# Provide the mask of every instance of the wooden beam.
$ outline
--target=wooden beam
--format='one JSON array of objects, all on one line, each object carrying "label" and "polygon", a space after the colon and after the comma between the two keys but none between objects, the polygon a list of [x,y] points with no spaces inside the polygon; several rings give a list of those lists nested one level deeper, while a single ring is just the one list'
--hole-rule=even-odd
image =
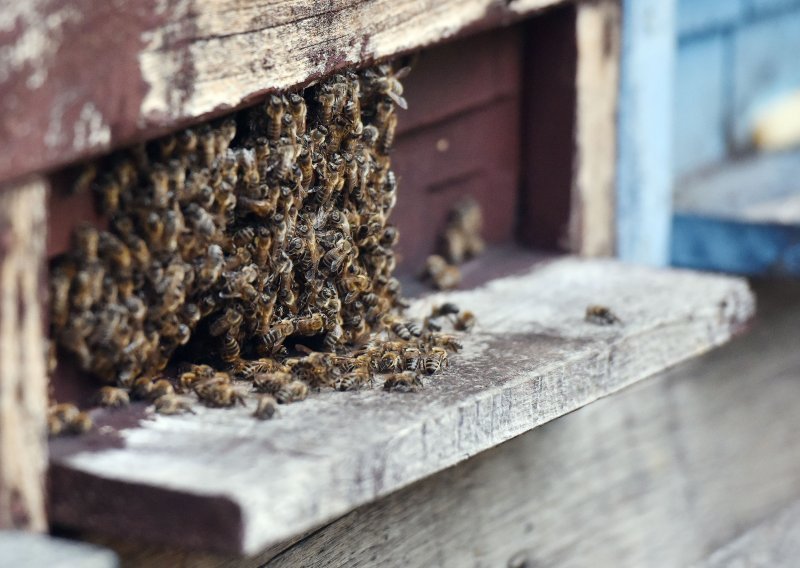
[{"label": "wooden beam", "polygon": [[[58,440],[51,444],[51,513],[55,522],[71,527],[200,550],[253,554],[269,545],[297,535],[361,505],[443,469],[728,340],[752,315],[754,304],[746,283],[732,278],[631,267],[612,261],[564,259],[541,263],[519,275],[498,279],[478,289],[424,297],[412,307],[412,313],[428,313],[432,304],[447,298],[476,313],[479,327],[464,339],[465,347],[441,378],[430,379],[420,392],[403,395],[385,392],[378,387],[352,393],[320,392],[302,403],[280,408],[280,418],[264,423],[252,419],[252,408],[218,410],[196,407],[197,414],[177,417],[153,416],[138,404],[119,412],[97,411],[92,415],[100,428],[83,438]],[[602,327],[583,320],[589,304],[609,305],[623,323]]]},{"label": "wooden beam", "polygon": [[[750,333],[722,348],[618,394],[598,402],[351,513],[293,545],[265,566],[275,568],[315,564],[334,567],[371,565],[382,566],[691,566],[714,568],[733,566],[793,566],[800,555],[800,485],[800,446],[786,442],[794,439],[800,424],[797,401],[800,396],[800,356],[796,348],[796,327],[800,311],[800,285],[771,283],[759,299],[759,319]],[[728,544],[706,557],[724,542]]]},{"label": "wooden beam", "polygon": [[46,230],[45,219],[45,205],[46,187],[43,181],[36,179],[0,191],[0,529],[22,529],[42,531],[47,528],[44,506],[44,475],[46,464],[46,430],[47,384],[45,361],[44,313],[42,307],[45,295],[44,264]]},{"label": "wooden beam", "polygon": [[434,3],[409,0],[348,0],[332,3],[315,0],[241,0],[145,1],[120,5],[86,0],[42,0],[27,2],[0,0],[2,44],[5,55],[0,61],[0,146],[0,181],[61,165],[197,119],[231,110],[270,90],[291,88],[341,68],[413,50],[470,31],[508,23],[563,0],[442,0]]},{"label": "wooden beam", "polygon": [[620,42],[620,7],[617,0],[578,4],[576,27],[577,44],[576,101],[574,176],[572,193],[573,205],[570,221],[570,250],[585,256],[609,256],[614,254],[616,237],[615,192],[616,130]]},{"label": "wooden beam", "polygon": [[624,260],[655,265],[669,265],[669,257],[673,177],[672,132],[676,0],[621,0],[623,13],[621,71],[618,129],[618,157],[616,182],[617,256]]}]

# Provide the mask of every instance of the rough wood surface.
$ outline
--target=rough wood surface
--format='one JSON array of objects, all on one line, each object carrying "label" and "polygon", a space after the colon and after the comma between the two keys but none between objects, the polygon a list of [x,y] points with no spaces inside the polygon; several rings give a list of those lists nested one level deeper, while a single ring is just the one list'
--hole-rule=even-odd
[{"label": "rough wood surface", "polygon": [[433,3],[410,0],[347,0],[324,2],[317,0],[153,0],[119,5],[91,0],[0,0],[0,117],[0,180],[59,165],[159,130],[235,107],[268,90],[292,87],[343,67],[418,48],[469,30],[504,24],[563,0],[441,0]]},{"label": "rough wood surface", "polygon": [[796,504],[776,517],[772,516],[800,496],[800,446],[794,442],[800,423],[797,402],[800,397],[800,355],[796,347],[796,330],[800,309],[800,286],[795,283],[760,287],[759,314],[752,331],[718,350],[557,420],[345,516],[286,550],[266,566],[273,568],[294,566],[479,567],[522,566],[597,567],[672,567],[693,565],[744,531],[744,536],[711,555],[700,567],[795,566],[800,555],[800,510]]},{"label": "rough wood surface", "polygon": [[41,308],[44,298],[45,204],[46,187],[41,180],[33,180],[0,192],[0,529],[46,530],[44,503],[44,476],[46,464],[46,429],[47,383],[45,364],[44,314]]},{"label": "rough wood surface", "polygon": [[749,530],[735,540],[716,551],[705,561],[698,564],[696,568],[728,568],[732,567],[753,568],[790,568],[796,566],[800,555],[800,503],[795,503],[784,510]]},{"label": "rough wood surface", "polygon": [[[138,406],[120,414],[96,413],[99,430],[88,437],[51,443],[51,513],[55,521],[73,527],[192,547],[253,554],[273,543],[298,534],[358,506],[474,455],[729,339],[753,313],[753,299],[745,282],[730,278],[625,266],[613,261],[592,261],[567,258],[540,264],[524,274],[498,279],[476,290],[453,293],[447,297],[478,314],[479,327],[465,339],[465,349],[441,378],[430,380],[418,394],[398,395],[377,388],[354,393],[322,392],[301,403],[281,408],[280,417],[267,423],[255,422],[244,407],[225,411],[196,407],[196,416],[146,416]],[[607,304],[624,323],[602,327],[583,320],[588,304]],[[414,309],[425,312],[441,295],[419,300]]]},{"label": "rough wood surface", "polygon": [[2,531],[0,535],[0,565],[7,567],[44,568],[116,568],[119,564],[114,553],[88,544],[54,538],[47,536],[14,531]]},{"label": "rough wood surface", "polygon": [[602,2],[579,4],[577,11],[576,31],[577,49],[577,77],[576,139],[574,160],[576,172],[573,182],[573,200],[575,204],[570,230],[573,251],[587,256],[609,256],[614,253],[616,238],[614,182],[615,178],[617,101],[618,89],[620,42],[620,6],[616,0],[607,0]]}]

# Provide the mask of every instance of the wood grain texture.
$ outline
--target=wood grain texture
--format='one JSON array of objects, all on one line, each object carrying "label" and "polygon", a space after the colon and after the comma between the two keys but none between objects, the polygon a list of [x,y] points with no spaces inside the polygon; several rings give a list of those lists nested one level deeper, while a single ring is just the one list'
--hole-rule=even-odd
[{"label": "wood grain texture", "polygon": [[739,566],[750,568],[789,568],[797,565],[798,558],[800,558],[800,503],[794,503],[782,511],[749,530],[728,544],[711,554],[706,561],[699,563],[695,568],[722,568]]},{"label": "wood grain texture", "polygon": [[[519,566],[610,567],[685,567],[710,557],[698,566],[794,566],[798,557],[798,506],[772,516],[800,496],[800,447],[793,442],[800,424],[796,401],[800,398],[800,356],[796,348],[796,323],[800,313],[800,286],[795,284],[761,287],[758,319],[750,333],[711,353],[559,419],[343,517],[291,547],[266,565],[270,568],[295,566],[480,567]],[[725,545],[743,532],[742,538]]]},{"label": "wood grain texture", "polygon": [[60,165],[180,124],[237,107],[270,90],[290,88],[339,69],[422,47],[467,31],[505,24],[562,0],[441,0],[433,3],[410,0],[339,0],[331,3],[317,0],[150,0],[120,5],[84,0],[32,0],[28,2],[1,0],[0,42],[4,55],[0,60],[0,143],[6,150],[0,156],[0,180]]},{"label": "wood grain texture", "polygon": [[45,204],[46,186],[41,180],[33,180],[0,192],[0,529],[24,529],[41,531],[47,528],[44,507],[44,476],[46,464],[46,432],[47,380],[45,366],[44,314],[42,308],[44,298]]},{"label": "wood grain texture", "polygon": [[616,0],[608,0],[601,2],[580,4],[577,9],[576,34],[578,57],[576,79],[577,84],[576,137],[574,162],[576,171],[573,182],[573,212],[570,221],[571,250],[584,256],[609,256],[614,253],[616,237],[615,194],[616,127],[620,45],[620,6]]},{"label": "wood grain texture", "polygon": [[[72,527],[223,552],[253,554],[269,545],[312,528],[354,508],[447,467],[728,340],[753,313],[753,299],[745,282],[729,278],[625,266],[613,261],[592,261],[567,258],[538,265],[524,274],[500,279],[474,290],[431,296],[416,302],[413,312],[424,313],[445,297],[476,313],[480,325],[465,341],[465,348],[441,378],[429,380],[421,392],[398,396],[376,388],[353,393],[320,392],[303,403],[281,408],[280,418],[263,424],[252,419],[246,407],[223,411],[196,407],[196,415],[177,417],[149,416],[137,405],[123,413],[94,413],[100,430],[84,438],[51,443],[51,513],[55,521]],[[607,304],[625,324],[601,327],[584,321],[587,305]],[[76,489],[91,486],[90,493]]]}]

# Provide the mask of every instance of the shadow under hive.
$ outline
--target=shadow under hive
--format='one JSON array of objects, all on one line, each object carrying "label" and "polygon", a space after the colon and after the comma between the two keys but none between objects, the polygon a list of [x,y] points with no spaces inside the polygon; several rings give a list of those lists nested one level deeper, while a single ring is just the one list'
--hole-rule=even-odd
[{"label": "shadow under hive", "polygon": [[[82,369],[141,398],[163,398],[155,407],[168,412],[186,408],[172,400],[173,388],[156,379],[176,357],[189,361],[176,387],[194,391],[209,406],[228,406],[244,399],[231,380],[249,380],[258,391],[273,394],[279,403],[304,398],[310,387],[358,388],[382,372],[398,374],[385,381],[386,388],[410,389],[421,384],[418,373],[435,373],[447,364],[447,351],[458,348],[457,339],[425,326],[401,318],[400,283],[393,276],[397,230],[386,221],[396,201],[397,183],[388,159],[397,122],[396,105],[405,106],[398,72],[389,63],[361,71],[338,74],[298,93],[272,96],[263,104],[216,124],[197,127],[116,154],[87,167],[77,182],[78,190],[91,187],[111,224],[108,232],[85,226],[75,230],[70,252],[54,260],[51,272],[51,334],[61,349],[74,355]],[[120,403],[120,396],[108,396],[107,404]]]}]

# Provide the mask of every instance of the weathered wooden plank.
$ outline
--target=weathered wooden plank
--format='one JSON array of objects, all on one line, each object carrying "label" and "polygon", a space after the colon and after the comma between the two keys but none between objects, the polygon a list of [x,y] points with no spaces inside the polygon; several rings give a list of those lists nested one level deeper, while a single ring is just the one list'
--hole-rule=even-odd
[{"label": "weathered wooden plank", "polygon": [[26,2],[1,0],[0,39],[4,54],[0,61],[0,142],[5,150],[0,157],[0,180],[59,165],[156,131],[245,104],[252,97],[272,89],[287,89],[348,65],[354,65],[428,45],[462,32],[507,23],[562,0],[444,0],[433,3],[410,0],[344,0],[332,3],[315,0],[236,0],[146,1],[120,6],[88,0],[41,0]]},{"label": "weathered wooden plank", "polygon": [[[428,381],[425,390],[404,396],[387,393],[378,388],[352,393],[322,392],[299,404],[281,408],[280,419],[258,424],[244,407],[225,411],[196,408],[197,415],[177,417],[147,416],[139,405],[121,413],[94,413],[100,430],[82,439],[59,440],[51,445],[51,513],[55,522],[133,539],[168,542],[198,549],[253,553],[277,541],[296,535],[351,509],[458,462],[727,340],[752,315],[753,301],[745,282],[729,278],[624,266],[614,261],[563,259],[540,264],[520,275],[498,279],[478,289],[423,298],[412,309],[420,314],[445,297],[478,314],[478,329],[465,339],[465,349],[441,378]],[[624,323],[601,327],[583,320],[588,304],[608,304]]]},{"label": "weathered wooden plank", "polygon": [[0,531],[0,562],[4,566],[24,566],[30,568],[69,568],[79,566],[83,568],[116,568],[119,564],[116,555],[111,551],[87,544],[39,535],[15,531]]},{"label": "weathered wooden plank", "polygon": [[616,126],[620,44],[620,7],[616,0],[578,5],[576,28],[577,52],[577,86],[575,164],[576,172],[573,182],[573,213],[570,219],[571,250],[585,256],[609,256],[615,253],[615,192]]},{"label": "weathered wooden plank", "polygon": [[45,208],[46,186],[42,180],[34,179],[0,192],[0,529],[23,529],[41,531],[47,528],[44,506],[44,476],[47,456],[46,437],[47,380],[45,365],[46,345],[42,305],[44,300]]},{"label": "weathered wooden plank", "polygon": [[698,564],[696,568],[722,568],[736,566],[742,566],[750,568],[789,568],[796,565],[800,554],[800,503],[794,503],[776,515],[764,521],[713,553],[705,561]]},{"label": "weathered wooden plank", "polygon": [[[759,317],[750,333],[711,353],[562,418],[351,513],[304,539],[266,565],[271,568],[294,566],[462,566],[670,567],[691,565],[800,496],[800,447],[792,442],[800,425],[797,401],[800,396],[800,355],[796,348],[796,327],[800,309],[800,286],[794,283],[764,286],[759,295]],[[799,510],[796,505],[715,553],[702,566],[795,566],[800,555]]]}]

